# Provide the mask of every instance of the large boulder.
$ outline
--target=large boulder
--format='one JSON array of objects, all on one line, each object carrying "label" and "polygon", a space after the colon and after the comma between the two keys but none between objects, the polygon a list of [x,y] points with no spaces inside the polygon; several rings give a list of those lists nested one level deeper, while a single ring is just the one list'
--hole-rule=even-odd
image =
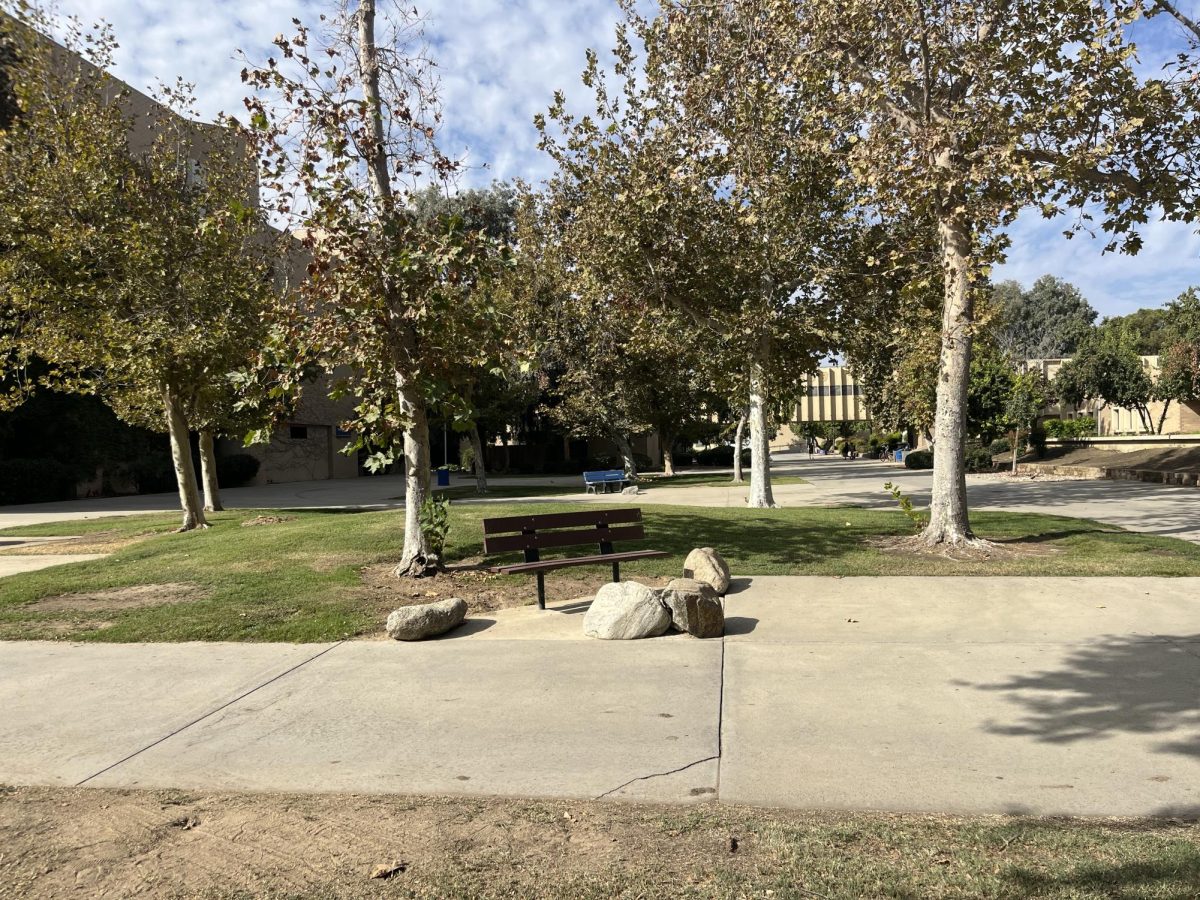
[{"label": "large boulder", "polygon": [[723,606],[714,589],[708,584],[689,578],[673,579],[660,594],[665,607],[670,611],[673,628],[699,638],[720,637],[724,631],[724,613]]},{"label": "large boulder", "polygon": [[387,634],[393,639],[405,641],[415,641],[442,634],[461,624],[465,619],[468,607],[465,601],[459,598],[452,598],[435,602],[398,608],[389,615],[386,624]]},{"label": "large boulder", "polygon": [[708,584],[718,595],[725,595],[730,585],[730,571],[728,565],[715,549],[709,547],[693,549],[686,558],[683,569],[683,576]]},{"label": "large boulder", "polygon": [[658,636],[666,632],[671,624],[671,616],[661,602],[657,591],[637,582],[606,583],[599,591],[584,617],[583,627],[585,636],[605,640],[628,640]]}]

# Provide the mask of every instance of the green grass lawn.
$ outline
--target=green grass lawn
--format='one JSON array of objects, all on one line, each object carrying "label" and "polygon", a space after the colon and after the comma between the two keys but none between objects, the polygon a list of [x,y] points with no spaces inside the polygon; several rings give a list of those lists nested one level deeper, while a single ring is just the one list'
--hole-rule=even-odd
[{"label": "green grass lawn", "polygon": [[[211,530],[175,535],[177,515],[150,515],[31,526],[1,532],[10,535],[89,535],[112,540],[144,536],[105,558],[0,579],[0,639],[53,638],[106,641],[243,640],[255,641],[325,641],[379,630],[378,604],[365,598],[360,569],[397,559],[401,542],[403,510],[355,511],[238,510],[213,515]],[[898,511],[845,508],[787,508],[775,510],[653,506],[643,509],[648,538],[641,546],[665,550],[672,556],[623,566],[626,577],[678,575],[685,554],[694,546],[715,546],[726,556],[735,575],[939,575],[962,574],[1041,575],[1200,575],[1200,547],[1180,540],[1137,534],[1091,521],[1022,513],[977,512],[972,519],[979,534],[996,541],[1032,545],[1043,550],[1037,555],[969,561],[886,552],[870,542],[911,533],[911,523]],[[203,594],[202,599],[110,611],[29,608],[37,601],[65,594],[165,583],[185,583]],[[447,559],[449,563],[482,555],[482,518],[576,510],[578,503],[454,504]],[[259,527],[238,527],[258,513],[291,516],[287,522]],[[507,575],[495,581],[531,586],[532,578]],[[597,587],[605,578],[603,568],[574,570],[594,577]]]}]

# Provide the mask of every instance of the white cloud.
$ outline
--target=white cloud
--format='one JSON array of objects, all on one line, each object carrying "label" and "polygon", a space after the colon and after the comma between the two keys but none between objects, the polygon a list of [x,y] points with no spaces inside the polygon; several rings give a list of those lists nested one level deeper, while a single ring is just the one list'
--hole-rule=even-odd
[{"label": "white cloud", "polygon": [[[428,17],[428,36],[438,63],[445,120],[442,142],[448,153],[465,155],[470,166],[463,179],[471,185],[519,176],[535,182],[550,173],[549,160],[537,150],[533,116],[547,108],[557,88],[580,103],[587,99],[579,78],[589,46],[606,56],[619,10],[611,0],[416,0]],[[121,44],[115,74],[139,89],[180,75],[196,84],[200,113],[209,119],[221,111],[240,115],[244,93],[234,52],[243,49],[254,60],[268,56],[273,35],[290,30],[293,16],[311,23],[328,4],[319,0],[210,0],[202,5],[173,0],[62,0],[63,10],[89,21],[102,17],[112,23]],[[1137,257],[1101,254],[1102,241],[1079,236],[1069,242],[1061,234],[1065,220],[1046,221],[1029,212],[1012,228],[1013,246],[997,276],[1029,283],[1047,272],[1074,282],[1102,314],[1113,315],[1168,301],[1189,285],[1200,283],[1200,240],[1188,226],[1154,222],[1145,228],[1146,247]],[[1139,25],[1135,35],[1146,72],[1158,69],[1178,44],[1177,26],[1163,18]],[[1200,0],[1185,0],[1180,7],[1200,16]]]}]

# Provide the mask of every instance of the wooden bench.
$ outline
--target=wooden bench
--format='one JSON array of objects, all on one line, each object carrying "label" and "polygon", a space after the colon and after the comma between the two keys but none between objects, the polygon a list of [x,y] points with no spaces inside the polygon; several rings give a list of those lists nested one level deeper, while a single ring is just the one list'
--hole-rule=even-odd
[{"label": "wooden bench", "polygon": [[585,486],[585,492],[595,493],[598,486],[603,487],[603,492],[608,493],[610,485],[615,485],[619,491],[629,479],[624,470],[607,470],[585,471],[583,475]]},{"label": "wooden bench", "polygon": [[[489,571],[500,574],[536,573],[539,607],[545,610],[545,593],[544,572],[552,570],[577,566],[611,564],[614,583],[620,580],[619,562],[667,556],[668,552],[655,550],[613,551],[614,542],[642,540],[645,536],[641,508],[616,509],[483,519],[484,549],[486,555],[519,551],[524,552],[524,561],[520,563],[492,566]],[[539,559],[541,550],[571,547],[592,543],[598,546],[599,554],[544,560]]]}]

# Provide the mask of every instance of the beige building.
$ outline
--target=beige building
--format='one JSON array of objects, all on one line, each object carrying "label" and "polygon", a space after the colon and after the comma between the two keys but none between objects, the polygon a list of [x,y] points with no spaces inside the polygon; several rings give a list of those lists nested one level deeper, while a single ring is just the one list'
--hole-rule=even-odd
[{"label": "beige building", "polygon": [[[1096,419],[1098,434],[1104,436],[1151,434],[1138,411],[1101,402],[1081,405],[1053,404],[1046,407],[1043,414],[1045,418],[1073,419],[1088,415]],[[1155,427],[1161,417],[1163,422],[1161,434],[1188,434],[1200,432],[1200,402],[1172,402],[1166,405],[1166,413],[1164,418],[1164,402],[1156,401],[1149,404],[1149,412]],[[1069,358],[1027,360],[1024,369],[1039,371],[1050,382]],[[1160,356],[1141,356],[1142,365],[1156,381],[1161,370]]]}]

